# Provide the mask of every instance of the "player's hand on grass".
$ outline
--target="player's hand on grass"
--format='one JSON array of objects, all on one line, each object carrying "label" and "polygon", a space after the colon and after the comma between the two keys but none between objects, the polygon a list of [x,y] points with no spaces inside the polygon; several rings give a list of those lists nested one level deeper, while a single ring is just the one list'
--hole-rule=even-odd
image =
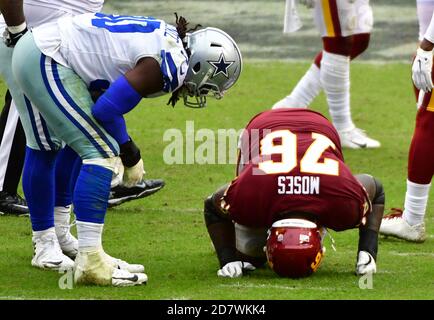
[{"label": "player's hand on grass", "polygon": [[426,51],[418,47],[417,53],[412,67],[412,77],[414,84],[417,88],[426,92],[430,92],[433,87],[432,77],[433,55],[433,51]]},{"label": "player's hand on grass", "polygon": [[300,3],[304,5],[308,8],[313,8],[315,5],[315,0],[300,0]]},{"label": "player's hand on grass", "polygon": [[230,262],[228,263],[219,270],[218,269],[217,275],[220,277],[224,277],[235,278],[240,277],[243,275],[243,271],[252,271],[256,269],[251,263],[247,262],[237,261],[233,261],[235,262]]}]

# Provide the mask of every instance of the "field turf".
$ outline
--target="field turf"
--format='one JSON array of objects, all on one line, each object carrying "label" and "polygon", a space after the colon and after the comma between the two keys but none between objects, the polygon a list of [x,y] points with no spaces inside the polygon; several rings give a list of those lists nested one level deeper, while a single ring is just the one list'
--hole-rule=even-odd
[{"label": "field turf", "polygon": [[[207,108],[200,110],[187,109],[180,103],[174,109],[165,105],[168,98],[146,100],[126,117],[130,134],[140,146],[149,178],[164,178],[166,187],[151,197],[128,203],[108,211],[103,241],[106,251],[112,255],[133,262],[144,263],[149,279],[148,286],[128,288],[94,287],[75,287],[71,290],[61,290],[58,285],[59,273],[34,269],[30,264],[32,253],[30,219],[7,216],[0,216],[0,299],[434,299],[434,195],[432,191],[426,219],[428,237],[425,243],[417,244],[381,237],[379,246],[378,271],[373,280],[373,288],[363,290],[358,287],[359,279],[354,274],[358,233],[354,230],[331,234],[336,242],[336,252],[332,250],[329,239],[326,240],[327,253],[317,273],[308,279],[294,280],[277,278],[269,268],[259,270],[241,279],[221,279],[216,276],[218,264],[204,225],[202,211],[204,198],[220,186],[233,178],[235,165],[167,165],[163,159],[163,153],[169,142],[163,140],[164,131],[171,128],[179,129],[185,134],[186,121],[194,120],[195,129],[206,128],[214,130],[225,128],[241,129],[253,115],[268,108],[276,101],[287,94],[308,67],[308,63],[268,62],[250,60],[245,62],[245,68],[237,85],[220,101],[210,100]],[[354,173],[368,172],[383,181],[386,192],[386,208],[402,207],[404,198],[408,149],[413,129],[416,110],[410,80],[410,66],[405,64],[379,64],[353,63],[352,68],[352,112],[355,123],[381,142],[383,146],[377,150],[344,150],[346,160]],[[324,95],[320,95],[313,103],[312,108],[328,114]],[[4,94],[4,85],[0,84],[1,99]]]}]

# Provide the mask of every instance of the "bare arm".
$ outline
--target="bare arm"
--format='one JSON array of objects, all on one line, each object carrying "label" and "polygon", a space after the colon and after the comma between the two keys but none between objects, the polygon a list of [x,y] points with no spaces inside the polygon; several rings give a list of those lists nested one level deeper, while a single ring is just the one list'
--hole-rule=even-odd
[{"label": "bare arm", "polygon": [[142,58],[132,70],[128,71],[125,75],[126,78],[131,85],[142,97],[146,97],[150,95],[158,92],[162,90],[164,85],[163,80],[163,76],[160,67],[158,63],[155,59],[147,57],[148,58]]},{"label": "bare arm", "polygon": [[434,49],[434,44],[428,40],[427,39],[423,39],[423,40],[420,45],[420,48],[425,51],[430,51]]},{"label": "bare arm", "polygon": [[14,26],[18,26],[25,22],[25,19],[23,9],[23,1],[11,0],[0,0],[0,10],[1,12],[4,16],[6,23],[9,27]]},{"label": "bare arm", "polygon": [[378,231],[380,227],[384,211],[385,197],[383,186],[379,180],[369,175],[364,174],[356,175],[356,177],[362,185],[363,185],[369,196],[372,206],[371,212],[367,214],[365,223],[359,227],[359,251],[366,251],[370,253],[375,260],[376,260],[378,248]]}]

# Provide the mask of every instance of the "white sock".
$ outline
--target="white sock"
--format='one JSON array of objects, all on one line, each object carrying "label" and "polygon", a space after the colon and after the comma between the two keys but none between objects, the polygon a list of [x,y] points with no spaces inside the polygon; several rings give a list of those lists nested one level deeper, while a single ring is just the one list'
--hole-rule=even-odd
[{"label": "white sock", "polygon": [[320,80],[326,95],[329,107],[329,111],[334,125],[338,131],[345,131],[356,127],[355,126],[351,119],[350,102],[350,58],[346,56],[334,54],[323,51],[323,55],[321,63]]},{"label": "white sock", "polygon": [[102,247],[102,236],[103,228],[104,224],[93,223],[80,221],[77,221],[76,226],[77,224],[77,228],[78,242],[79,250],[85,250],[91,248],[98,248]]},{"label": "white sock", "polygon": [[54,209],[54,216],[55,228],[56,234],[59,240],[59,242],[62,242],[62,239],[69,232],[70,228],[71,206],[72,205],[67,205],[69,206],[56,206]]},{"label": "white sock", "polygon": [[431,184],[418,184],[407,180],[407,190],[405,198],[404,210],[403,215],[403,219],[410,225],[414,225],[419,224],[423,222],[426,210],[430,188]]},{"label": "white sock", "polygon": [[52,227],[50,228],[49,228],[45,230],[38,231],[34,231],[32,232],[33,236],[33,238],[39,238],[44,235],[52,233],[54,236],[55,234],[55,229],[56,228]]},{"label": "white sock", "polygon": [[300,80],[294,88],[290,94],[273,107],[273,109],[278,107],[299,108],[306,108],[310,106],[315,97],[319,94],[322,89],[320,79],[320,70],[317,65],[313,63],[306,73]]}]

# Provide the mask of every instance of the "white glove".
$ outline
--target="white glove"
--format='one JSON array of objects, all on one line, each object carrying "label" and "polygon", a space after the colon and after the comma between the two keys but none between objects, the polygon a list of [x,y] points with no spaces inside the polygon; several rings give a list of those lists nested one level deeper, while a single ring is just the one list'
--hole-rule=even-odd
[{"label": "white glove", "polygon": [[431,76],[433,63],[433,51],[426,51],[420,48],[417,49],[417,54],[412,66],[412,77],[414,84],[418,89],[428,92],[433,88],[433,84]]},{"label": "white glove", "polygon": [[301,4],[303,4],[308,8],[313,8],[315,5],[315,1],[317,0],[299,0]]},{"label": "white glove", "polygon": [[237,261],[233,261],[235,262],[230,262],[225,265],[222,269],[218,270],[217,275],[220,277],[227,277],[232,278],[241,277],[243,274],[243,270],[252,271],[256,269],[251,263],[247,262]]},{"label": "white glove", "polygon": [[140,182],[143,178],[144,172],[144,165],[142,159],[140,159],[139,162],[132,167],[124,167],[124,169],[123,180],[122,185],[129,188],[134,186]]}]

